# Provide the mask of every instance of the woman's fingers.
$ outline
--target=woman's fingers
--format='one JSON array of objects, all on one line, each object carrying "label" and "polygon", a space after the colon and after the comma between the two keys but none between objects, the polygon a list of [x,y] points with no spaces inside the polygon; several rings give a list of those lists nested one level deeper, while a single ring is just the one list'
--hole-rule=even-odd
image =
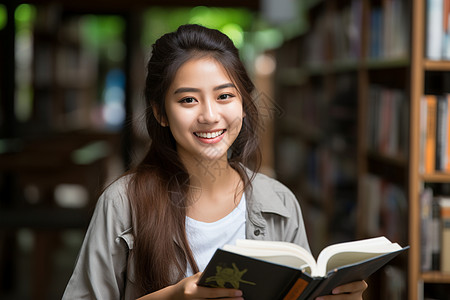
[{"label": "woman's fingers", "polygon": [[186,299],[219,299],[223,298],[232,299],[242,299],[242,291],[236,289],[222,288],[212,288],[199,286],[196,284],[201,274],[202,273],[198,273],[184,280],[189,281],[185,283],[184,295]]},{"label": "woman's fingers", "polygon": [[199,287],[198,285],[198,295],[199,295],[201,299],[211,299],[218,298],[218,299],[222,298],[239,299],[243,299],[242,296],[242,291],[234,289],[222,288],[217,288]]},{"label": "woman's fingers", "polygon": [[318,297],[316,300],[362,300],[362,295],[368,286],[366,282],[364,281],[358,281],[346,284],[337,287],[332,291],[332,295]]},{"label": "woman's fingers", "polygon": [[364,281],[355,281],[357,282],[353,282],[339,286],[334,289],[333,288],[332,294],[354,293],[363,292],[368,286],[366,282]]}]

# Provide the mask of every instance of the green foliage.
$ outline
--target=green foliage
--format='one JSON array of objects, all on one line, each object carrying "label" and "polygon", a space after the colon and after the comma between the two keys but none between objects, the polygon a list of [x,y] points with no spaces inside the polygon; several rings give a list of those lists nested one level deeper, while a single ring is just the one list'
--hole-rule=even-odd
[{"label": "green foliage", "polygon": [[153,7],[145,11],[143,19],[144,23],[144,28],[141,42],[146,49],[157,40],[156,39],[165,33],[176,30],[180,25],[187,24],[199,24],[211,28],[220,30],[229,36],[238,48],[241,47],[244,39],[244,31],[249,30],[254,18],[253,13],[247,9],[239,8],[226,8],[214,7],[199,6],[191,8],[186,7],[174,8]]}]

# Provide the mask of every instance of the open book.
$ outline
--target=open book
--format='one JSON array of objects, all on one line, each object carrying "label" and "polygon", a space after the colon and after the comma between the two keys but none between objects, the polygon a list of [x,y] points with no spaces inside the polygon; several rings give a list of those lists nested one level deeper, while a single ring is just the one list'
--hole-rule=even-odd
[{"label": "open book", "polygon": [[278,299],[313,299],[318,296],[330,294],[333,288],[346,283],[365,279],[400,253],[410,247],[403,247],[383,237],[368,239],[336,244],[323,248],[316,261],[310,252],[299,246],[291,243],[266,241],[246,240],[238,240],[236,245],[225,245],[222,249],[218,249],[203,273],[198,284],[204,286],[237,288],[243,291],[245,299],[271,300]]}]

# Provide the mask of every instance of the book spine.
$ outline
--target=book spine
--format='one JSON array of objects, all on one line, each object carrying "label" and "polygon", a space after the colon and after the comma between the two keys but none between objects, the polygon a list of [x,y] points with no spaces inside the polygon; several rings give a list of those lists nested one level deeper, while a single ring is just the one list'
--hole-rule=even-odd
[{"label": "book spine", "polygon": [[424,159],[425,163],[425,173],[429,174],[434,173],[435,169],[436,151],[436,117],[437,103],[437,99],[435,95],[426,95],[425,98],[427,102],[427,119],[426,130],[425,153]]},{"label": "book spine", "polygon": [[308,282],[308,281],[301,277],[298,277],[289,289],[288,291],[282,299],[285,300],[297,300],[301,298],[304,293],[307,293],[312,287],[314,283],[314,281],[312,281]]},{"label": "book spine", "polygon": [[[324,280],[323,278],[313,278],[313,279],[309,284],[305,290],[303,292],[296,300],[308,300],[310,299],[310,295],[314,292],[321,282],[325,281]],[[285,300],[284,298],[283,300]]]},{"label": "book spine", "polygon": [[376,85],[371,85],[369,89],[368,108],[369,113],[367,120],[367,138],[368,148],[382,154],[390,156],[406,156],[407,150],[404,145],[407,144],[409,127],[407,126],[408,116],[408,110],[405,95],[403,92],[397,89],[392,89]]},{"label": "book spine", "polygon": [[442,54],[442,58],[445,60],[450,60],[450,0],[444,0],[443,19],[443,35]]},{"label": "book spine", "polygon": [[427,134],[427,101],[425,97],[421,97],[420,108],[420,155],[419,170],[420,174],[424,174],[425,172],[425,149]]},{"label": "book spine", "polygon": [[450,147],[449,143],[450,139],[450,119],[449,115],[450,101],[450,94],[444,95],[447,102],[447,120],[446,127],[447,125],[446,148],[445,167],[445,171],[448,172],[450,172]]},{"label": "book spine", "polygon": [[433,60],[440,60],[442,57],[442,49],[443,29],[442,31],[443,23],[443,0],[427,0],[426,25],[426,58]]},{"label": "book spine", "polygon": [[381,33],[382,22],[383,16],[383,12],[381,8],[377,7],[376,7],[371,11],[370,26],[370,35],[371,39],[370,44],[370,57],[373,58],[380,58],[382,54],[381,53],[382,44]]},{"label": "book spine", "polygon": [[435,166],[435,170],[442,171],[445,169],[446,146],[447,134],[446,135],[447,129],[447,100],[443,97],[439,96],[437,99],[437,104],[436,127],[436,153]]},{"label": "book spine", "polygon": [[432,208],[431,231],[431,270],[439,270],[440,268],[441,245],[440,241],[441,237],[440,232],[440,198],[434,198],[432,204]]},{"label": "book spine", "polygon": [[440,268],[442,273],[450,273],[450,199],[447,198],[442,200],[440,204],[441,222],[441,246],[442,244],[441,253],[441,263]]},{"label": "book spine", "polygon": [[432,254],[432,235],[431,217],[432,219],[431,210],[433,198],[433,190],[430,188],[425,188],[421,194],[420,200],[421,202],[421,263],[421,267],[424,272],[432,270],[432,264],[431,260]]}]

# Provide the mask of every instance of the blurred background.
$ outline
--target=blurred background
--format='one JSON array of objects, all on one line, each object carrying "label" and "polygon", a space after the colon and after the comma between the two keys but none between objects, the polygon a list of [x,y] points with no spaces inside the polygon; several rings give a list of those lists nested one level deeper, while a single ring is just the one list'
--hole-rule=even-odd
[{"label": "blurred background", "polygon": [[[265,156],[264,171],[273,174],[273,152],[271,140],[273,92],[272,83],[269,79],[275,68],[275,57],[267,52],[280,46],[284,39],[299,32],[302,25],[301,8],[296,1],[260,1],[256,0],[236,1],[118,1],[53,1],[49,0],[7,1],[0,2],[0,230],[0,299],[60,299],[70,275],[91,214],[101,189],[137,161],[149,142],[145,134],[143,88],[146,61],[149,57],[152,43],[163,34],[174,30],[181,24],[196,23],[221,30],[229,36],[240,50],[242,58],[259,87],[261,101],[266,103],[266,122],[262,131],[266,133],[263,143],[269,147]],[[290,22],[296,25],[284,30],[281,25]]]},{"label": "blurred background", "polygon": [[[145,134],[143,90],[146,63],[153,42],[160,36],[186,23],[196,23],[221,30],[233,40],[258,91],[256,101],[263,117],[261,126],[263,162],[261,171],[280,180],[294,192],[301,204],[312,251],[315,256],[327,244],[383,234],[402,245],[411,244],[412,256],[401,256],[370,279],[366,299],[416,299],[418,289],[432,299],[443,299],[449,292],[450,278],[439,271],[425,277],[432,268],[421,265],[420,247],[419,184],[419,163],[419,145],[410,136],[419,136],[418,102],[424,93],[449,93],[450,65],[446,62],[424,62],[423,39],[425,0],[197,0],[95,0],[32,0],[26,1],[0,0],[0,299],[60,299],[70,276],[91,215],[102,189],[139,160],[150,142]],[[450,194],[448,176],[430,176],[435,193]]]}]

